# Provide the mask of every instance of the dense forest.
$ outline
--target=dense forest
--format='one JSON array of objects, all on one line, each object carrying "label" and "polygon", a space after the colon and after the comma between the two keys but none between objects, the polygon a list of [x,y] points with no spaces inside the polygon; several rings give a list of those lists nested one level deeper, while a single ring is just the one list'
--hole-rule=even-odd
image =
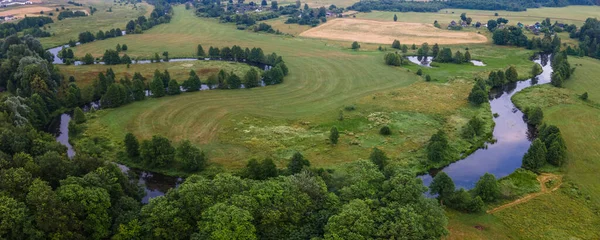
[{"label": "dense forest", "polygon": [[4,23],[0,24],[0,38],[4,38],[17,33],[23,31],[30,29],[38,29],[49,23],[53,23],[52,19],[48,17],[26,17],[16,23],[8,22],[10,23]]},{"label": "dense forest", "polygon": [[442,9],[447,8],[475,9],[484,10],[496,10],[519,11],[526,11],[527,8],[552,7],[562,7],[570,5],[594,5],[597,3],[592,0],[538,0],[534,1],[524,0],[496,0],[492,1],[482,0],[458,0],[440,1],[418,2],[398,0],[367,0],[358,2],[348,8],[350,9],[365,12],[374,10],[385,11],[396,11],[407,12],[411,11],[416,12],[436,12]]},{"label": "dense forest", "polygon": [[574,55],[587,56],[595,58],[600,59],[600,21],[595,18],[588,18],[582,26],[578,31],[573,30],[570,35],[571,38],[575,38],[580,41],[579,46],[579,51],[576,49],[566,49],[570,55]]}]

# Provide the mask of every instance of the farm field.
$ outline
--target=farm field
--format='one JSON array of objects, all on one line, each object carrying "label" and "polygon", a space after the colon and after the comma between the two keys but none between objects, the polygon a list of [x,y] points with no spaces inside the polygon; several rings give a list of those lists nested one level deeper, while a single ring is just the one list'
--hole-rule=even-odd
[{"label": "farm field", "polygon": [[420,44],[427,42],[437,42],[442,44],[487,43],[487,38],[483,35],[472,32],[443,30],[435,27],[431,24],[404,22],[394,22],[388,21],[384,22],[371,20],[360,20],[348,18],[337,18],[319,26],[310,29],[301,33],[299,36],[315,38],[364,42],[371,43],[388,44],[396,39],[405,42]]},{"label": "farm field", "polygon": [[[518,22],[525,24],[531,24],[545,20],[546,18],[550,18],[552,22],[557,21],[563,23],[581,25],[588,17],[592,17],[600,18],[600,6],[569,6],[561,8],[541,8],[531,9],[521,12],[499,11],[472,10],[466,9],[443,9],[436,13],[400,12],[391,12],[375,11],[367,13],[358,13],[355,18],[378,20],[392,21],[394,14],[398,16],[398,21],[404,22],[427,23],[432,24],[436,19],[441,25],[445,26],[452,21],[459,21],[461,13],[466,13],[467,17],[471,17],[474,23],[478,21],[484,24],[489,20],[501,17],[508,19],[510,24],[515,24]],[[499,16],[494,16],[496,12]]]},{"label": "farm field", "polygon": [[[271,156],[282,165],[296,149],[302,151],[314,165],[332,167],[339,163],[367,157],[372,147],[381,146],[400,163],[415,167],[423,156],[422,146],[436,129],[443,126],[451,132],[458,132],[471,116],[477,113],[491,121],[489,110],[470,108],[465,100],[474,76],[484,76],[486,70],[506,68],[506,55],[523,76],[527,76],[533,63],[529,59],[531,52],[512,48],[492,48],[487,45],[472,45],[470,49],[475,59],[482,59],[488,66],[478,67],[469,64],[423,69],[441,83],[424,84],[423,78],[413,74],[419,67],[413,65],[406,68],[387,67],[383,62],[383,53],[374,50],[354,51],[347,49],[350,43],[252,33],[236,30],[231,26],[224,26],[212,20],[198,18],[179,5],[171,23],[158,26],[140,35],[132,35],[82,45],[75,48],[77,56],[87,53],[97,55],[119,43],[129,45],[128,56],[152,56],[156,52],[169,51],[170,56],[179,57],[191,56],[199,42],[206,49],[210,46],[224,46],[261,47],[267,53],[273,51],[283,56],[291,72],[283,84],[258,89],[225,91],[220,90],[187,94],[176,97],[152,99],[111,110],[100,111],[90,126],[91,131],[107,133],[108,137],[119,143],[126,132],[132,132],[144,139],[161,133],[176,142],[188,139],[210,152],[211,161],[230,168],[241,168],[248,158]],[[337,126],[343,132],[340,145],[333,147],[326,143],[327,133],[332,126]],[[389,123],[398,134],[388,138],[380,136],[377,132],[382,123]],[[469,148],[470,143],[458,139],[458,133],[453,133],[452,137],[458,149]],[[435,98],[419,94],[419,89],[426,87]],[[353,104],[357,108],[353,112],[342,109]],[[342,110],[345,121],[337,121]],[[470,45],[451,46],[456,50]],[[406,94],[407,98],[396,98]],[[93,66],[100,69],[104,66]]]}]

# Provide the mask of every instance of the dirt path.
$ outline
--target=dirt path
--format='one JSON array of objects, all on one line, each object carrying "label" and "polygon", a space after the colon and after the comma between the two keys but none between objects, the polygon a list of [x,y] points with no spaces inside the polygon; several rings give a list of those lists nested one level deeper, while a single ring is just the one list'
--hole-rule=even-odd
[{"label": "dirt path", "polygon": [[[487,211],[487,213],[491,214],[516,205],[524,203],[528,201],[541,195],[549,193],[559,189],[562,184],[562,176],[554,174],[548,173],[543,173],[537,177],[538,183],[539,181],[542,191],[530,194],[511,202]],[[553,188],[549,189],[546,187],[545,183],[554,179],[558,180],[558,182]]]}]

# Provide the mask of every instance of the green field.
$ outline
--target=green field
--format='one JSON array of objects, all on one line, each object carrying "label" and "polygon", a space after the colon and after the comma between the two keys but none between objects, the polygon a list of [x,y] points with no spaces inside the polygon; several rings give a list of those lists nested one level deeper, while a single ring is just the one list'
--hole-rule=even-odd
[{"label": "green field", "polygon": [[[121,142],[125,133],[132,132],[141,139],[147,139],[156,134],[164,135],[176,143],[187,138],[207,152],[212,165],[234,170],[243,167],[250,158],[272,157],[278,166],[283,167],[294,151],[301,151],[311,162],[312,166],[334,168],[341,163],[367,158],[372,147],[380,147],[392,158],[393,163],[422,171],[426,165],[423,148],[431,135],[441,128],[448,133],[452,147],[464,153],[478,144],[459,137],[463,125],[474,115],[486,120],[486,131],[491,131],[491,113],[488,105],[478,108],[469,105],[466,100],[475,77],[486,78],[490,70],[504,69],[513,64],[517,69],[521,79],[527,78],[532,65],[530,50],[486,44],[448,46],[454,51],[469,48],[473,59],[482,60],[487,66],[479,67],[468,64],[439,64],[434,68],[425,68],[412,64],[405,67],[391,67],[384,64],[382,52],[376,50],[378,44],[363,44],[360,51],[348,50],[350,43],[239,31],[231,24],[222,24],[212,19],[199,18],[177,5],[172,23],[159,25],[141,35],[132,35],[85,44],[75,48],[76,55],[80,57],[87,53],[99,56],[106,50],[125,43],[129,46],[128,56],[147,58],[167,50],[171,57],[192,57],[197,45],[222,47],[227,46],[260,47],[268,53],[275,52],[283,57],[290,71],[283,84],[253,89],[203,91],[133,103],[114,109],[103,110],[90,114],[84,135],[100,136],[110,140],[109,148],[115,152],[122,149]],[[558,125],[569,147],[569,164],[560,170],[565,182],[559,190],[492,214],[465,214],[448,210],[450,239],[598,239],[600,222],[600,185],[597,174],[600,170],[600,102],[600,85],[592,76],[600,76],[600,61],[587,58],[570,58],[571,65],[578,68],[562,90],[548,85],[530,88],[515,96],[514,101],[520,106],[542,106],[546,123]],[[243,72],[248,66],[221,62],[178,62],[125,66],[62,66],[61,71],[67,75],[74,75],[83,86],[90,82],[97,73],[112,67],[119,77],[138,71],[148,77],[156,69],[168,69],[179,82],[186,78],[189,69],[212,72],[222,69]],[[597,7],[574,6],[560,9],[551,8],[535,9],[525,12],[498,12],[513,22],[541,21],[546,15],[561,16],[561,22],[581,24],[586,17],[600,15]],[[401,21],[423,22],[456,20],[463,11],[481,22],[493,17],[493,11],[450,10],[447,15],[444,10],[440,13],[399,13]],[[340,143],[332,147],[327,140],[329,129],[334,126],[341,130]],[[393,16],[389,11],[360,14],[360,18],[383,19]],[[529,179],[515,178],[516,183],[525,182],[528,188],[516,195],[539,191]],[[387,138],[378,134],[379,127],[389,125],[393,134]],[[420,68],[432,77],[433,82],[425,82],[423,77],[413,74]],[[577,97],[587,90],[591,99],[585,103]],[[295,25],[288,30],[298,34],[303,30]],[[283,19],[277,19],[279,26],[284,27]]]},{"label": "green field", "polygon": [[[596,18],[600,18],[600,6],[569,6],[561,8],[546,8],[528,9],[522,12],[496,11],[475,10],[461,9],[443,9],[436,13],[400,12],[389,12],[375,11],[367,13],[360,13],[355,16],[359,18],[381,20],[387,20],[391,21],[395,13],[398,17],[398,21],[428,23],[432,24],[436,19],[441,25],[446,25],[452,21],[459,21],[461,13],[466,13],[467,17],[471,17],[474,23],[479,21],[484,25],[488,20],[502,17],[509,20],[509,25],[519,22],[526,24],[533,24],[544,20],[549,17],[552,22],[557,21],[562,23],[582,25],[588,17]],[[498,12],[498,16],[494,15]]]},{"label": "green field", "polygon": [[[120,28],[124,30],[125,26],[129,20],[132,20],[142,15],[149,15],[154,7],[144,2],[136,3],[137,9],[134,9],[133,4],[123,5],[111,1],[93,0],[86,1],[77,1],[85,4],[82,9],[89,12],[89,6],[93,6],[97,8],[97,12],[91,15],[85,17],[71,18],[60,20],[55,19],[54,23],[46,25],[48,27],[47,31],[54,35],[46,38],[40,38],[40,41],[45,48],[53,47],[68,43],[69,39],[77,41],[79,33],[89,31],[95,34],[100,30],[106,31],[115,28]],[[65,0],[65,7],[73,8],[73,5],[67,5]],[[108,8],[112,8],[112,12],[107,12]]]},{"label": "green field", "polygon": [[[208,151],[212,162],[231,168],[239,168],[250,158],[271,156],[282,165],[295,149],[301,151],[317,166],[332,167],[340,163],[367,157],[372,147],[380,146],[399,163],[421,169],[424,156],[423,146],[434,132],[441,127],[447,130],[457,151],[467,151],[478,143],[464,140],[459,137],[460,130],[470,117],[477,114],[491,123],[489,107],[475,108],[469,106],[466,99],[475,76],[485,77],[490,70],[505,69],[507,59],[515,65],[525,79],[532,64],[528,59],[531,52],[513,48],[499,48],[488,45],[452,46],[454,50],[469,47],[474,58],[488,63],[487,67],[447,64],[424,71],[441,83],[424,83],[423,78],[414,74],[418,67],[413,65],[406,68],[389,67],[384,64],[382,52],[374,50],[379,45],[364,45],[367,50],[353,51],[347,49],[348,43],[237,31],[233,25],[219,23],[210,19],[199,18],[179,5],[171,23],[158,26],[142,34],[95,42],[76,47],[76,55],[81,56],[88,52],[97,55],[119,43],[129,45],[128,56],[150,57],[156,52],[168,51],[172,57],[191,56],[200,42],[206,50],[209,46],[230,46],[235,44],[245,47],[261,47],[266,52],[275,52],[283,57],[291,72],[283,84],[250,90],[214,91],[185,94],[181,96],[153,99],[98,113],[98,119],[89,124],[92,131],[105,132],[109,138],[119,142],[126,132],[134,132],[138,137],[148,138],[155,134],[162,134],[177,142],[184,139],[190,140]],[[328,130],[335,125],[343,132],[339,144],[333,147],[327,143]],[[390,137],[383,137],[377,133],[382,124],[390,125],[395,133]],[[343,111],[344,121],[338,121],[341,109],[354,104],[357,110]],[[421,93],[424,88],[428,90],[429,95]],[[93,66],[95,70],[104,66]]]}]

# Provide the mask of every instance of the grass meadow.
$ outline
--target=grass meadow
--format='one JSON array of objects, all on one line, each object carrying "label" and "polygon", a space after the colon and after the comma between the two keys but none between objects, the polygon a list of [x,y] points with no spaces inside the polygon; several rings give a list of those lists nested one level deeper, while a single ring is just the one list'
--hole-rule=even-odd
[{"label": "grass meadow", "polygon": [[[89,5],[98,8],[94,15],[89,15],[85,17],[71,18],[67,18],[62,20],[54,19],[54,23],[48,24],[47,29],[53,36],[44,38],[40,38],[40,41],[45,48],[49,48],[68,43],[69,39],[77,41],[79,33],[89,31],[95,34],[100,30],[106,31],[115,28],[121,28],[123,31],[128,21],[137,18],[138,16],[145,15],[149,16],[154,7],[144,2],[136,3],[137,9],[134,9],[132,4],[124,5],[110,1],[94,0],[88,0],[86,1],[76,1],[85,4],[82,9],[89,12]],[[66,4],[64,0],[65,7],[74,8],[75,6]],[[112,12],[107,12],[108,8],[112,8]]]},{"label": "grass meadow", "polygon": [[[600,6],[569,6],[561,8],[544,8],[528,9],[522,12],[498,11],[473,10],[463,9],[443,9],[436,13],[400,12],[389,12],[375,11],[367,13],[358,13],[355,18],[392,21],[395,13],[399,22],[410,22],[427,23],[432,24],[436,19],[441,25],[446,26],[452,21],[459,21],[461,13],[466,13],[467,17],[471,17],[474,23],[479,21],[484,25],[488,20],[502,17],[509,20],[509,25],[519,22],[526,24],[533,24],[544,20],[549,17],[552,22],[557,21],[562,23],[582,25],[588,17],[592,17],[600,18]],[[494,15],[498,12],[498,16]]]},{"label": "grass meadow", "polygon": [[[423,167],[424,152],[423,147],[431,135],[441,127],[447,129],[457,152],[468,151],[478,144],[460,139],[459,134],[464,124],[474,115],[481,115],[489,124],[487,129],[491,132],[491,114],[488,107],[470,107],[466,100],[474,76],[487,76],[487,71],[507,68],[507,58],[525,75],[533,63],[527,59],[531,52],[513,48],[494,48],[487,44],[451,46],[455,49],[470,47],[473,57],[488,63],[485,67],[449,64],[424,71],[439,80],[434,83],[425,83],[423,77],[415,75],[418,66],[392,67],[384,65],[383,52],[374,50],[379,46],[366,44],[362,51],[348,50],[350,43],[238,31],[233,25],[223,25],[212,19],[199,18],[179,5],[175,10],[175,16],[170,24],[159,25],[143,34],[126,36],[82,45],[75,48],[78,57],[90,52],[96,56],[119,43],[129,45],[128,56],[150,57],[156,52],[168,51],[173,58],[191,56],[200,42],[206,50],[209,46],[225,47],[236,44],[245,47],[261,47],[266,52],[275,52],[283,56],[291,72],[283,84],[250,90],[221,90],[184,94],[180,96],[149,100],[98,113],[98,118],[89,124],[90,130],[104,132],[115,141],[120,141],[126,132],[132,132],[145,140],[155,134],[162,134],[177,142],[187,138],[208,151],[212,162],[231,168],[243,167],[249,158],[273,157],[282,166],[294,151],[302,151],[317,167],[333,167],[339,163],[368,157],[371,147],[381,147],[399,163],[412,167]],[[334,126],[341,130],[340,144],[332,146],[327,143],[329,129]],[[389,138],[377,134],[381,125],[389,125],[395,133]],[[161,66],[154,64],[140,65],[150,73]],[[343,108],[355,105],[356,110],[348,111]],[[89,66],[101,71],[105,66]],[[339,122],[340,110],[344,120]]]},{"label": "grass meadow", "polygon": [[[334,168],[341,163],[367,158],[372,147],[382,148],[396,164],[419,170],[425,166],[424,147],[430,136],[440,128],[448,132],[452,146],[457,152],[473,149],[478,143],[459,138],[462,127],[475,114],[486,121],[486,131],[491,132],[491,112],[488,104],[476,109],[465,101],[475,77],[487,78],[489,71],[503,69],[514,64],[523,80],[528,78],[532,63],[529,59],[531,51],[518,48],[493,46],[489,43],[450,45],[453,51],[469,48],[473,59],[482,60],[487,66],[440,64],[433,68],[424,68],[413,64],[401,67],[385,66],[383,59],[384,52],[375,50],[381,45],[391,51],[390,47],[382,44],[361,44],[361,51],[349,51],[350,42],[314,39],[240,31],[230,24],[220,24],[216,20],[200,18],[178,5],[171,23],[159,25],[141,35],[132,35],[85,44],[74,48],[79,58],[89,52],[98,57],[107,49],[112,49],[118,44],[128,44],[128,56],[147,58],[167,50],[171,57],[192,57],[197,45],[222,47],[226,46],[261,47],[266,53],[275,52],[284,58],[291,72],[280,85],[251,89],[205,91],[147,100],[112,109],[101,110],[91,114],[84,133],[109,139],[112,150],[121,150],[123,136],[130,131],[143,140],[155,134],[164,135],[176,143],[187,138],[206,151],[212,164],[229,170],[242,168],[250,158],[272,157],[281,168],[294,151],[301,151],[311,162],[312,166]],[[538,105],[544,108],[545,122],[559,126],[569,149],[569,163],[559,171],[565,181],[560,190],[540,196],[528,202],[491,214],[464,214],[448,209],[450,235],[446,239],[598,239],[600,220],[600,184],[597,177],[600,167],[599,141],[600,129],[599,84],[591,77],[600,75],[600,61],[586,58],[570,58],[572,65],[578,67],[574,75],[561,90],[547,85],[534,87],[515,95],[514,100],[520,106]],[[157,69],[167,69],[175,79],[183,80],[191,68],[197,69],[204,81],[206,69],[227,69],[243,72],[243,66],[221,62],[196,62],[186,67],[180,62],[124,66],[111,66],[120,77],[138,71],[147,76]],[[498,13],[512,21],[539,21],[549,14],[579,24],[588,16],[595,16],[597,7],[573,7],[562,9],[534,9],[519,13]],[[466,12],[478,22],[493,18],[493,12],[456,10],[455,14],[438,13],[434,14],[398,13],[401,21],[430,23],[439,15],[449,16],[445,21],[459,19],[460,12]],[[79,83],[89,83],[97,72],[106,70],[109,66],[95,65],[78,67],[62,66],[61,71],[75,76]],[[327,140],[329,129],[334,126],[340,130],[340,142],[333,147]],[[357,17],[380,20],[393,17],[393,13],[374,12],[361,14]],[[533,186],[521,195],[536,191],[531,179],[517,178],[514,183]],[[377,134],[383,124],[391,127],[393,135],[386,137]],[[424,77],[414,74],[420,67],[434,82],[425,82]],[[591,94],[588,102],[577,99],[585,91]],[[293,28],[294,33],[303,32],[301,28]]]}]

